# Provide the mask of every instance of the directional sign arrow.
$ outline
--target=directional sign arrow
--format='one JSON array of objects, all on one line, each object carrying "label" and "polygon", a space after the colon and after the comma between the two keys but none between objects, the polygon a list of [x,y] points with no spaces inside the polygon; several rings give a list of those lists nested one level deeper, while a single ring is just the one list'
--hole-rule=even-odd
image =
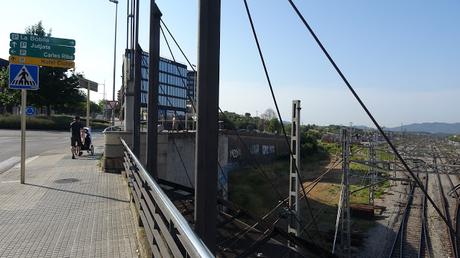
[{"label": "directional sign arrow", "polygon": [[75,58],[74,54],[58,52],[58,51],[45,50],[31,49],[23,49],[19,48],[19,49],[10,48],[9,52],[11,56],[12,55],[25,56],[29,57],[46,58],[60,59],[67,60],[74,60]]},{"label": "directional sign arrow", "polygon": [[57,52],[61,52],[69,54],[74,54],[75,52],[75,48],[73,47],[65,46],[61,46],[49,44],[39,43],[32,43],[25,41],[12,41],[14,40],[10,41],[10,47],[16,49],[38,50],[47,50]]},{"label": "directional sign arrow", "polygon": [[57,45],[68,46],[75,46],[75,40],[71,39],[58,38],[48,37],[42,37],[34,35],[27,34],[11,33],[10,34],[10,39],[13,40],[18,40],[32,42],[37,43],[41,43]]}]

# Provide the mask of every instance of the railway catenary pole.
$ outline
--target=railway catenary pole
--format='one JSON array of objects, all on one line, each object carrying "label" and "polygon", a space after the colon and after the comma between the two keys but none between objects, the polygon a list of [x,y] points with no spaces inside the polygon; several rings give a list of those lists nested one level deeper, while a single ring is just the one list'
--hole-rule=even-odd
[{"label": "railway catenary pole", "polygon": [[[290,156],[289,189],[289,196],[288,200],[290,209],[290,218],[288,224],[288,233],[294,234],[295,236],[299,236],[299,224],[296,218],[300,218],[298,202],[298,193],[299,183],[301,186],[301,183],[296,172],[296,167],[300,168],[300,111],[301,109],[300,104],[300,100],[293,100],[292,105],[292,115],[291,138],[291,152],[294,154]],[[290,242],[288,242],[288,247],[294,251],[297,251],[297,246]]]},{"label": "railway catenary pole", "polygon": [[343,179],[342,208],[342,238],[341,238],[343,254],[347,257],[351,257],[351,239],[350,202],[349,198],[350,194],[349,185],[349,166],[350,144],[350,133],[345,127],[342,131],[342,150],[343,158],[342,167],[343,175],[344,181]]},{"label": "railway catenary pole", "polygon": [[370,164],[368,174],[370,178],[370,186],[371,184],[369,191],[369,205],[374,205],[375,190],[376,174],[375,166],[376,164],[376,159],[375,144],[376,140],[375,139],[375,135],[373,135],[373,136],[369,141],[369,155],[368,153],[369,158],[369,162]]},{"label": "railway catenary pole", "polygon": [[154,0],[150,0],[150,28],[149,51],[149,80],[148,103],[147,136],[146,156],[148,173],[156,179],[158,175],[157,166],[157,151],[158,135],[157,131],[158,119],[158,106],[159,72],[160,46],[160,20],[162,15]]},{"label": "railway catenary pole", "polygon": [[219,70],[220,48],[220,24],[221,0],[199,0],[198,70],[197,78],[198,84],[198,119],[196,137],[195,190],[195,230],[198,235],[204,242],[211,252],[216,253],[217,200],[218,144],[218,111],[219,89]]}]

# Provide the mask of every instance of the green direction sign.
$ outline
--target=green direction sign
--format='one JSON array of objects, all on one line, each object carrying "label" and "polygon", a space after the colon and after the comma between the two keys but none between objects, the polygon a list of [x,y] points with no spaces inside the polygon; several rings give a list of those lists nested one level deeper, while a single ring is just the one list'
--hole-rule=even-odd
[{"label": "green direction sign", "polygon": [[70,52],[66,53],[60,51],[48,50],[32,49],[14,48],[10,48],[9,53],[11,54],[9,55],[24,56],[42,58],[58,59],[69,60],[74,60],[75,58],[75,54]]},{"label": "green direction sign", "polygon": [[33,43],[39,43],[53,45],[67,46],[71,46],[74,47],[75,45],[75,40],[71,39],[58,38],[48,37],[42,37],[34,35],[24,34],[14,33],[10,33],[10,39],[14,41],[27,41]]},{"label": "green direction sign", "polygon": [[32,43],[25,41],[10,41],[10,47],[13,49],[18,50],[22,49],[31,50],[40,50],[45,51],[58,52],[70,55],[72,55],[76,52],[74,47],[60,46],[47,44],[39,43]]}]

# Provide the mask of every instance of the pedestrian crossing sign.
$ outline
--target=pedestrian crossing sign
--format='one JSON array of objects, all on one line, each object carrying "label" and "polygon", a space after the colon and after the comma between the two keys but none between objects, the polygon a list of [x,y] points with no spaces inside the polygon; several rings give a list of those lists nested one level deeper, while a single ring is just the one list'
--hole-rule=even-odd
[{"label": "pedestrian crossing sign", "polygon": [[33,65],[15,64],[9,64],[9,89],[13,89],[39,90],[39,70],[38,66]]}]

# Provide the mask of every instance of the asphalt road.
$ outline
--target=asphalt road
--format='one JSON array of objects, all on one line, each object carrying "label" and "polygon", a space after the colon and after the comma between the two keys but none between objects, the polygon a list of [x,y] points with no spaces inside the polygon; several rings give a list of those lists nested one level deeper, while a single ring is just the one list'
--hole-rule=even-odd
[{"label": "asphalt road", "polygon": [[[26,158],[33,158],[51,151],[55,153],[63,153],[68,152],[70,157],[70,132],[43,131],[27,131],[26,136]],[[0,173],[2,173],[20,162],[21,149],[20,146],[20,130],[0,130]],[[93,143],[97,138],[102,138],[100,133],[93,133]]]}]

